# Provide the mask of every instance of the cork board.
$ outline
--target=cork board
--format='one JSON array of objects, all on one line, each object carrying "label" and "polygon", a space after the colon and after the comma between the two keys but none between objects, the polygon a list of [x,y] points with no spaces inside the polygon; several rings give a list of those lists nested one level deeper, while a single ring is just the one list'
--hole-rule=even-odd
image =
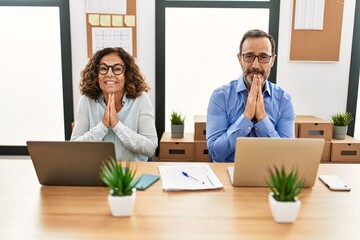
[{"label": "cork board", "polygon": [[126,14],[108,14],[90,13],[86,13],[87,42],[87,54],[89,58],[96,52],[93,47],[93,41],[95,41],[93,32],[93,30],[97,29],[102,30],[100,29],[107,30],[105,29],[114,30],[116,29],[119,34],[118,38],[123,38],[124,34],[131,33],[131,37],[127,38],[131,40],[131,50],[127,49],[126,45],[119,44],[115,43],[107,44],[103,45],[104,48],[109,46],[114,47],[122,47],[135,58],[137,57],[137,33],[136,10],[136,1],[132,0],[127,0],[127,9]]},{"label": "cork board", "polygon": [[294,0],[293,3],[292,28],[291,35],[290,60],[295,61],[339,61],[340,46],[342,25],[343,9],[344,0],[325,0],[324,21],[323,26],[323,30],[294,30],[294,21],[296,0]]}]

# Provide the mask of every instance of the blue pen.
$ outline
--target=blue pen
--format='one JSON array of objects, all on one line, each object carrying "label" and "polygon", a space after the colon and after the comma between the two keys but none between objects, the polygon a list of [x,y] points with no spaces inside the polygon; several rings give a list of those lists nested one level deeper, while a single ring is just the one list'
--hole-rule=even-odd
[{"label": "blue pen", "polygon": [[188,173],[182,171],[182,174],[186,177],[190,178],[196,181],[197,181],[202,184],[204,184],[206,183],[197,178],[188,174]]}]

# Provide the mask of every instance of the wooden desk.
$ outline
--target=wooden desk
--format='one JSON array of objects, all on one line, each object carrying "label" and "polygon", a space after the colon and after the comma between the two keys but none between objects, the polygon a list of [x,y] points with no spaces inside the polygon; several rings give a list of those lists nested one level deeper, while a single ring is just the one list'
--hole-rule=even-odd
[{"label": "wooden desk", "polygon": [[[231,164],[210,163],[211,167],[224,185],[224,189],[192,192],[163,192],[161,186],[161,179],[145,192],[138,191],[134,213],[132,217],[126,218],[116,218],[111,216],[106,197],[108,188],[96,187],[43,187],[39,184],[30,160],[16,160],[0,160],[0,239],[188,239],[331,239],[360,239],[360,164],[321,164],[319,174],[336,174],[345,180],[352,188],[351,192],[331,192],[318,179],[313,189],[305,189],[300,198],[302,202],[302,207],[297,220],[294,224],[280,224],[273,221],[268,204],[267,196],[268,188],[232,188],[225,168]],[[159,174],[157,169],[158,163],[138,163],[138,173]]]}]

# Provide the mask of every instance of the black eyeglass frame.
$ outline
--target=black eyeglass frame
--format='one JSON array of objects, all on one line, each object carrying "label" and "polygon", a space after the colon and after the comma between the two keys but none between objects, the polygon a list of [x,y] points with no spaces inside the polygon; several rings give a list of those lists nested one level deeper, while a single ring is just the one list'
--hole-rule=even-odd
[{"label": "black eyeglass frame", "polygon": [[[259,63],[269,63],[271,59],[274,56],[265,54],[255,55],[247,53],[243,54],[241,54],[244,61],[250,63],[254,62],[257,57]],[[261,61],[259,57],[261,56],[264,57],[264,56],[269,57],[269,60],[264,62],[265,61]],[[252,61],[249,61],[245,60],[245,55],[251,56],[250,55],[253,57]]]},{"label": "black eyeglass frame", "polygon": [[[106,75],[109,71],[110,67],[111,69],[114,74],[114,75],[118,76],[122,74],[125,70],[127,68],[123,65],[119,63],[112,65],[108,65],[104,63],[100,63],[102,64],[96,65],[98,73],[102,75]],[[104,73],[100,73],[99,69],[101,65],[103,65],[107,67],[107,71]],[[117,66],[121,66],[122,68],[122,69],[121,73],[117,74],[114,71],[114,67],[116,67]]]}]

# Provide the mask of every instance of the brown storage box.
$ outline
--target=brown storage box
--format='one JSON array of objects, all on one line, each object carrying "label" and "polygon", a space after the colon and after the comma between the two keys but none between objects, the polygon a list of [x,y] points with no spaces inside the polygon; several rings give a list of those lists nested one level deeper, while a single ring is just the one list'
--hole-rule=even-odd
[{"label": "brown storage box", "polygon": [[195,133],[194,140],[198,141],[199,140],[206,140],[206,116],[204,115],[195,115],[194,118],[194,131]]},{"label": "brown storage box", "polygon": [[321,162],[327,162],[331,160],[331,143],[330,141],[326,141],[324,145],[323,154],[322,152]]},{"label": "brown storage box", "polygon": [[331,141],[332,145],[331,150],[331,161],[346,162],[360,162],[360,141],[349,136],[345,136],[347,137],[343,140],[332,139]]},{"label": "brown storage box", "polygon": [[172,138],[170,132],[164,132],[160,141],[160,149],[159,160],[162,161],[194,161],[195,155],[195,151],[194,134],[192,133],[184,133],[184,138]]},{"label": "brown storage box", "polygon": [[323,138],[327,141],[331,141],[332,137],[332,122],[330,121],[324,120],[314,116],[310,115],[300,115],[296,116],[296,121],[299,125],[299,133],[298,131],[299,138]]},{"label": "brown storage box", "polygon": [[294,131],[295,135],[295,138],[298,138],[299,136],[299,124],[295,119],[295,133]]},{"label": "brown storage box", "polygon": [[207,146],[206,141],[195,141],[195,161],[201,161],[208,162],[209,160],[208,150]]}]

